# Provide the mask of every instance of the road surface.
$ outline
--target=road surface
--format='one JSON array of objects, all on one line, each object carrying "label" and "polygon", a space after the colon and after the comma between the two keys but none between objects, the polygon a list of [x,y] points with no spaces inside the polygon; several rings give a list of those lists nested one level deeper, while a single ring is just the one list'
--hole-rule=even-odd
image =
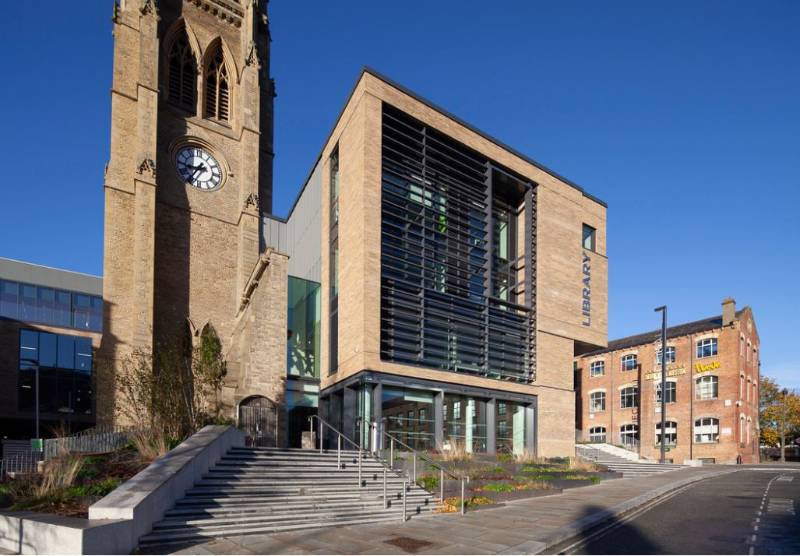
[{"label": "road surface", "polygon": [[645,511],[636,512],[596,532],[589,532],[580,539],[574,539],[566,546],[559,547],[553,552],[563,554],[800,554],[800,468],[763,465],[746,468],[736,472],[702,481],[676,493]]}]

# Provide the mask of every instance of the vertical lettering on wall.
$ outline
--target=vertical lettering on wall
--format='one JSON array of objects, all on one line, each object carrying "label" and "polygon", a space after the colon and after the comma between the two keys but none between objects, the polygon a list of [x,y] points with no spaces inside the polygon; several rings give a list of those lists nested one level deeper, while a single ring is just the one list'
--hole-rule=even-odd
[{"label": "vertical lettering on wall", "polygon": [[585,251],[583,252],[582,271],[582,280],[583,284],[582,293],[582,324],[587,327],[591,326],[591,259]]}]

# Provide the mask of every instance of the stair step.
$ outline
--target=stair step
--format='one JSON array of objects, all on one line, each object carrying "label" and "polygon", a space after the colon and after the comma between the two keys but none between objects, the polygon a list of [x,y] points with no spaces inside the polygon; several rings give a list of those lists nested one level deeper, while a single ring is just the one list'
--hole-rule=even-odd
[{"label": "stair step", "polygon": [[[260,512],[272,513],[281,512],[292,512],[340,509],[383,509],[383,503],[381,498],[373,499],[359,499],[329,502],[316,500],[291,503],[284,502],[273,504],[267,504],[261,503],[213,506],[204,505],[200,507],[182,506],[169,510],[165,514],[166,518],[178,516],[213,515],[245,515]],[[407,496],[407,503],[438,504],[438,498],[423,497],[413,498]]]},{"label": "stair step", "polygon": [[[230,516],[194,516],[162,520],[154,525],[153,532],[161,532],[188,527],[198,527],[205,528],[234,526],[244,524],[253,524],[257,523],[274,524],[289,522],[297,523],[310,521],[334,519],[342,517],[358,517],[369,516],[386,511],[402,511],[401,507],[394,504],[387,510],[383,510],[382,504],[378,511],[372,508],[362,509],[357,508],[343,509],[332,509],[313,511],[298,510],[293,512],[282,512],[278,514],[247,516],[236,515]],[[411,505],[407,503],[407,511],[417,513],[434,509],[437,505],[431,504]]]},{"label": "stair step", "polygon": [[[405,499],[408,516],[432,513],[441,503],[438,497],[410,483],[396,471],[390,470],[386,477],[387,508],[384,508],[384,464],[372,455],[363,453],[360,461],[358,451],[315,451],[297,449],[253,448],[232,448],[166,512],[163,520],[155,524],[151,533],[140,539],[140,545],[153,546],[221,536],[279,532],[324,527],[400,520],[402,515],[403,485],[408,484]],[[360,462],[362,486],[358,486]]]},{"label": "stair step", "polygon": [[[262,526],[240,527],[242,528],[226,531],[226,535],[241,535],[274,533],[335,526],[343,526],[385,522],[394,522],[401,519],[401,512],[397,514],[377,514],[372,517],[361,518],[356,520],[351,519],[335,520],[320,522],[311,525],[307,523],[293,524],[284,524],[266,527]],[[201,540],[221,536],[219,533],[213,531],[185,529],[181,532],[166,534],[148,534],[140,539],[140,545],[147,546],[156,546],[169,544],[182,543],[195,540]]]}]

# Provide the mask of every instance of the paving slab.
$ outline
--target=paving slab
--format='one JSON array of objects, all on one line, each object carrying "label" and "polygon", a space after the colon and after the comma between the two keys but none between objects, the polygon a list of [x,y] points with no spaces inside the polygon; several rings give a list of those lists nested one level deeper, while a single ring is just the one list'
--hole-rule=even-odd
[{"label": "paving slab", "polygon": [[[681,469],[651,476],[605,481],[599,484],[569,490],[557,495],[510,501],[503,506],[469,512],[463,516],[457,514],[416,516],[407,522],[371,524],[283,533],[234,537],[200,544],[175,553],[224,554],[256,553],[261,554],[305,554],[325,553],[342,554],[475,554],[497,553],[512,554],[537,554],[611,518],[619,516],[677,489],[708,477],[737,471],[735,466],[707,466]],[[432,543],[412,552],[385,542],[397,536]]]}]

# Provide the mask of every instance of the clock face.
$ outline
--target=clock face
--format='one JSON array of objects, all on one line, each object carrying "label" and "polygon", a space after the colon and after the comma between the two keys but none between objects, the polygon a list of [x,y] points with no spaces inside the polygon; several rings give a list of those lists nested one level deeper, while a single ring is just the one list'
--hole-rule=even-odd
[{"label": "clock face", "polygon": [[189,185],[197,189],[208,191],[218,189],[222,182],[223,174],[219,163],[210,153],[201,147],[191,146],[187,146],[181,148],[177,153],[175,160],[176,168],[182,179]]}]

